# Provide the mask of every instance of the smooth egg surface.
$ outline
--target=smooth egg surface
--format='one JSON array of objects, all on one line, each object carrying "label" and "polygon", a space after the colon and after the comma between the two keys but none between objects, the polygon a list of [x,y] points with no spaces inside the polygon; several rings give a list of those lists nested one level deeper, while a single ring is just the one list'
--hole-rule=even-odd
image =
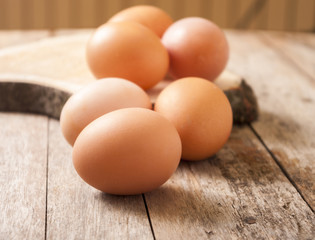
[{"label": "smooth egg surface", "polygon": [[170,58],[170,66],[169,73],[176,79],[186,77],[201,77],[213,81],[224,69],[227,63],[229,56],[229,48],[228,43],[222,30],[212,22],[206,19],[197,17],[187,17],[189,18],[184,18],[175,22],[167,29],[162,38],[162,42],[169,52]]},{"label": "smooth egg surface", "polygon": [[92,35],[87,44],[86,53],[86,58],[90,69],[96,78],[115,77],[125,78],[135,83],[144,89],[148,89],[152,87],[162,80],[166,74],[169,66],[169,58],[168,53],[158,36],[154,32],[138,23],[132,22],[109,22],[99,27]]},{"label": "smooth egg surface", "polygon": [[166,30],[173,22],[172,18],[164,11],[158,7],[146,5],[137,5],[139,6],[134,6],[123,10],[119,12],[112,17],[110,18],[108,22],[113,22],[130,21],[139,23],[145,26],[150,29],[157,34],[157,36],[161,38],[163,34]]},{"label": "smooth egg surface", "polygon": [[133,107],[138,107],[151,109],[151,102],[149,97],[144,90],[135,84],[127,80],[118,78],[104,78],[96,81],[86,86],[76,93],[71,96],[63,107],[60,118],[60,123],[62,132],[69,144],[73,145],[78,135],[90,122],[103,115],[117,109]]},{"label": "smooth egg surface", "polygon": [[156,100],[154,109],[172,122],[179,133],[182,143],[182,158],[186,160],[201,160],[213,155],[221,149],[228,139],[231,132],[233,121],[232,110],[229,102],[223,91],[210,81],[200,78],[190,77],[177,80],[173,82],[162,91]]},{"label": "smooth egg surface", "polygon": [[179,164],[181,153],[181,142],[178,133],[173,125],[165,118],[158,113],[151,110],[140,108],[127,108],[114,111],[102,116],[91,123],[81,132],[76,141],[73,148],[73,163],[76,170],[83,180],[95,188],[107,193],[121,195],[125,195],[138,194],[150,191],[158,187],[168,180],[174,172]]}]

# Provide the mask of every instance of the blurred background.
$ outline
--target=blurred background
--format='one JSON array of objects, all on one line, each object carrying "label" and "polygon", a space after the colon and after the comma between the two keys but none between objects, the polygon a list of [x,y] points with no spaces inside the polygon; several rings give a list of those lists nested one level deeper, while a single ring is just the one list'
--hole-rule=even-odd
[{"label": "blurred background", "polygon": [[105,22],[114,14],[124,8],[140,4],[148,4],[160,7],[169,13],[175,20],[183,17],[192,16],[198,16],[207,18],[213,21],[223,28],[238,29],[255,29],[289,31],[300,31],[315,32],[315,0],[0,0],[0,30],[9,29],[48,29],[71,28],[93,28],[98,26]]}]

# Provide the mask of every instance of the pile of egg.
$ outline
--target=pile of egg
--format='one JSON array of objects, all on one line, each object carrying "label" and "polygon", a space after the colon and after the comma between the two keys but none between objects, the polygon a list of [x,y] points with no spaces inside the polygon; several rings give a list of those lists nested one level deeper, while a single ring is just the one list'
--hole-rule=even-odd
[{"label": "pile of egg", "polygon": [[[221,29],[209,20],[197,17],[185,18],[174,22],[168,14],[159,8],[151,6],[134,6],[118,13],[94,31],[88,42],[86,50],[86,57],[90,70],[98,80],[85,87],[71,96],[62,109],[60,120],[61,127],[64,137],[73,147],[73,163],[77,172],[83,180],[95,188],[107,193],[121,195],[138,194],[150,191],[160,186],[168,180],[176,170],[181,159],[193,161],[206,159],[219,151],[228,140],[232,127],[232,112],[230,104],[224,93],[212,82],[225,68],[229,53],[228,43]],[[146,91],[164,79],[166,75],[172,76],[173,82],[163,89],[156,100],[153,110],[150,99]]]}]

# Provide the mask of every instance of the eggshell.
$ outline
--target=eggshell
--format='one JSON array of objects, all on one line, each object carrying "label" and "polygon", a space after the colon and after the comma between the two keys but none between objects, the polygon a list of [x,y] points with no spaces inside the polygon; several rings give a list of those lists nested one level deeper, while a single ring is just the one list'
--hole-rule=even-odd
[{"label": "eggshell", "polygon": [[167,181],[176,169],[179,163],[181,154],[181,144],[179,136],[174,126],[166,119],[159,114],[151,110],[139,108],[128,108],[114,111],[102,116],[91,123],[81,132],[76,141],[73,148],[73,163],[76,170],[83,180],[95,188],[107,193],[122,195],[138,194],[153,190]]},{"label": "eggshell", "polygon": [[186,160],[201,160],[211,156],[221,149],[228,139],[232,128],[233,121],[232,110],[229,102],[223,91],[218,88],[215,84],[205,79],[191,77],[178,80],[172,83],[163,90],[158,97],[155,104],[155,110],[164,116],[172,122],[179,133],[182,143],[182,158]]},{"label": "eggshell", "polygon": [[165,31],[173,22],[172,18],[164,11],[158,7],[146,5],[138,5],[123,10],[119,12],[112,17],[110,18],[108,22],[113,22],[130,21],[139,23],[147,27],[157,34],[158,37],[162,37],[162,36]]},{"label": "eggshell", "polygon": [[144,89],[148,89],[152,87],[162,80],[166,74],[169,64],[169,59],[168,52],[162,44],[159,37],[154,32],[138,23],[130,22],[110,22],[99,27],[92,35],[87,44],[86,53],[86,58],[90,69],[96,78],[114,77],[125,78],[135,83]]},{"label": "eggshell", "polygon": [[72,145],[74,144],[75,140],[84,127],[97,118],[109,112],[122,108],[139,107],[151,109],[151,104],[149,96],[140,87],[133,83],[124,79],[116,78],[106,78],[94,82],[88,85],[70,97],[64,106],[61,113],[60,122],[62,132],[67,141]]},{"label": "eggshell", "polygon": [[228,43],[222,30],[212,22],[206,19],[197,17],[190,17],[188,18],[184,18],[174,23],[167,29],[162,38],[162,42],[169,52],[170,58],[170,74],[175,78],[191,77],[192,76],[204,78],[213,81],[224,69],[227,63],[229,55],[229,50]]}]

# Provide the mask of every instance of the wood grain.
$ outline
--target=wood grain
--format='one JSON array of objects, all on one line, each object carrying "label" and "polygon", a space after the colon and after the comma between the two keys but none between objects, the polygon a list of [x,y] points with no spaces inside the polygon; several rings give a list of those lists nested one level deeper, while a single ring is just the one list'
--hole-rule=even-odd
[{"label": "wood grain", "polygon": [[72,165],[71,148],[64,139],[61,133],[59,122],[51,119],[49,122],[49,138],[48,161],[48,185],[47,208],[47,239],[152,239],[152,235],[143,200],[141,195],[133,196],[114,196],[103,193],[91,187],[81,180]]},{"label": "wood grain", "polygon": [[305,0],[303,1],[297,1],[297,6],[296,13],[297,11],[296,22],[296,28],[302,31],[304,31],[308,29],[312,29],[314,33],[315,29],[315,1],[313,0]]},{"label": "wood grain", "polygon": [[[61,135],[58,121],[39,116],[10,113],[0,113],[0,164],[1,168],[0,179],[1,184],[0,201],[0,239],[153,239],[253,239],[313,239],[315,235],[315,216],[311,208],[314,202],[314,124],[314,79],[308,75],[314,70],[309,68],[313,60],[312,56],[313,36],[307,35],[281,35],[280,40],[271,33],[228,31],[228,37],[231,48],[231,57],[228,68],[246,79],[258,94],[262,116],[253,126],[234,127],[231,137],[226,145],[215,157],[199,162],[182,162],[173,177],[162,187],[145,195],[145,204],[141,196],[118,197],[100,193],[87,185],[79,178],[72,166],[71,159],[71,149]],[[146,211],[146,204],[153,229],[152,233]],[[63,34],[74,34],[68,30]],[[298,65],[299,61],[306,64]],[[297,60],[293,61],[295,55]]]},{"label": "wood grain", "polygon": [[[296,65],[296,67],[279,53],[279,49],[272,44],[269,44],[252,33],[242,33],[230,31],[228,35],[231,48],[231,60],[228,67],[232,70],[245,77],[257,92],[260,106],[260,120],[253,124],[254,128],[274,155],[281,166],[298,188],[313,210],[315,206],[315,185],[314,181],[315,177],[314,153],[315,145],[315,125],[313,124],[315,116],[314,106],[315,98],[315,82],[313,78],[306,77]],[[312,53],[307,56],[304,54],[304,61],[312,61]]]},{"label": "wood grain", "polygon": [[269,154],[248,127],[240,128],[234,127],[232,135],[224,148],[214,157],[204,161],[196,162],[182,162],[173,177],[162,187],[145,195],[156,239],[284,239],[311,239],[314,234],[314,215],[296,190],[282,173]]},{"label": "wood grain", "polygon": [[286,29],[286,25],[285,24],[287,19],[286,18],[287,10],[290,3],[286,0],[282,0],[272,1],[269,0],[267,5],[268,9],[268,17],[263,20],[267,23],[265,30],[266,29],[280,30],[284,29],[289,30],[293,30],[292,27],[294,27],[290,25],[291,29]]},{"label": "wood grain", "polygon": [[46,180],[47,154],[47,117],[24,114],[20,114],[0,113],[0,137],[1,141],[0,148],[0,164],[1,168],[0,175],[0,184],[1,188],[0,195],[0,210],[1,214],[0,223],[0,239],[44,239],[45,231]]},{"label": "wood grain", "polygon": [[[202,16],[206,18],[211,19],[220,26],[227,28],[263,29],[276,30],[299,31],[314,31],[314,10],[315,0],[243,0],[239,1],[231,0],[183,0],[179,2],[179,0],[91,0],[56,0],[52,1],[48,0],[0,0],[0,29],[37,29],[44,28],[49,29],[68,28],[96,27],[102,24],[114,14],[123,9],[132,6],[140,4],[149,4],[157,6],[165,10],[176,20],[183,17],[194,16]],[[261,2],[266,3],[265,8],[261,11],[257,8],[252,9],[249,17],[242,18],[252,4],[260,4]],[[246,20],[239,25],[236,21],[241,18]]]},{"label": "wood grain", "polygon": [[31,18],[32,20],[32,24],[31,28],[38,29],[44,29],[47,24],[47,20],[46,18],[47,14],[45,9],[46,5],[46,1],[40,0],[32,0],[32,4],[30,7],[30,11],[34,13],[32,14]]},{"label": "wood grain", "polygon": [[311,78],[315,79],[315,41],[314,34],[301,33],[297,34],[288,33],[282,32],[276,32],[272,34],[262,34],[262,39],[267,42],[266,44],[271,45],[276,49],[277,49],[280,54],[287,58],[286,62],[292,61],[294,68],[300,68],[302,72],[303,72]]}]

